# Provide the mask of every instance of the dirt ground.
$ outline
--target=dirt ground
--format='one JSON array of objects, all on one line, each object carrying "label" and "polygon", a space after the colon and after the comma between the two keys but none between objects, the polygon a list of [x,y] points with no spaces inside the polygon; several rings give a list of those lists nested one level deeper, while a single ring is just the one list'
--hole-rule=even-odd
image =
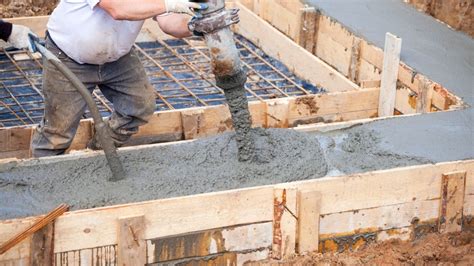
[{"label": "dirt ground", "polygon": [[28,16],[35,16],[48,15],[52,12],[56,5],[57,1],[49,1],[45,4],[37,4],[21,3],[17,2],[8,4],[0,4],[0,19],[3,18],[21,17]]},{"label": "dirt ground", "polygon": [[327,253],[323,254],[315,253],[294,258],[285,262],[284,265],[474,265],[474,232],[463,232],[441,235],[433,233],[426,236],[413,242],[408,242],[395,240],[371,244],[358,250],[334,254]]}]

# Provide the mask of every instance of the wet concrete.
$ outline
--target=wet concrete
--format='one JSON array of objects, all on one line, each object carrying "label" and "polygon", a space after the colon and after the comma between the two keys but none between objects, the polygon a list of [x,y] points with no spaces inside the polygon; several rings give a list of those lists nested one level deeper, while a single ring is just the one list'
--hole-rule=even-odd
[{"label": "wet concrete", "polygon": [[39,214],[48,211],[63,202],[71,205],[73,209],[79,209],[156,199],[188,195],[239,188],[317,178],[323,176],[362,172],[378,169],[390,168],[394,166],[427,163],[426,159],[397,154],[383,149],[380,135],[375,131],[354,131],[326,134],[328,135],[302,133],[289,129],[259,129],[250,131],[255,143],[257,158],[256,162],[239,162],[234,132],[204,139],[170,145],[157,145],[144,148],[125,149],[120,151],[127,174],[127,179],[116,182],[105,181],[111,174],[102,153],[79,154],[29,160],[0,165],[0,219]]},{"label": "wet concrete", "polygon": [[[302,134],[287,130],[268,130],[269,137],[264,133],[258,134],[261,158],[267,158],[267,163],[242,163],[237,161],[237,148],[234,135],[230,133],[208,139],[168,146],[158,146],[134,150],[124,150],[119,153],[126,157],[125,168],[130,172],[127,179],[114,184],[105,181],[110,173],[105,164],[105,158],[99,154],[85,155],[79,161],[72,155],[0,165],[0,219],[44,213],[63,201],[70,204],[76,209],[120,203],[187,195],[215,191],[312,178],[328,175],[347,174],[394,167],[474,158],[474,113],[472,107],[460,111],[436,113],[413,116],[392,118],[326,134]],[[469,105],[473,106],[474,70],[474,41],[462,34],[449,29],[435,20],[404,5],[401,1],[381,0],[344,1],[340,0],[312,0],[311,3],[347,26],[358,35],[382,48],[385,32],[390,31],[403,38],[402,60],[433,80],[442,84],[464,100]]]},{"label": "wet concrete", "polygon": [[380,145],[385,149],[394,153],[426,158],[434,162],[462,160],[474,158],[474,92],[474,40],[466,35],[449,28],[432,17],[418,11],[401,1],[395,0],[359,0],[355,1],[337,0],[305,0],[308,4],[317,8],[324,14],[339,22],[356,35],[383,49],[386,32],[390,32],[402,38],[403,42],[400,59],[432,80],[441,84],[464,101],[469,106],[465,109],[451,112],[441,112],[405,117],[398,117],[374,122],[360,126],[361,130],[375,131],[382,137]]},{"label": "wet concrete", "polygon": [[243,162],[248,161],[253,161],[257,159],[256,154],[254,147],[254,142],[250,135],[251,127],[251,118],[245,89],[244,86],[225,90],[225,96],[232,118],[233,126],[236,132],[236,141],[238,148],[238,152],[239,160]]}]

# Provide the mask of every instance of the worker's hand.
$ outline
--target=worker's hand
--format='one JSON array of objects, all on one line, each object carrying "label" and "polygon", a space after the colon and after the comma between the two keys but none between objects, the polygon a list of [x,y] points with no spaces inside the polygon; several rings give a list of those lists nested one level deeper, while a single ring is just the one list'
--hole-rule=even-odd
[{"label": "worker's hand", "polygon": [[201,36],[205,34],[211,33],[223,28],[228,27],[241,21],[238,14],[239,9],[227,9],[229,10],[224,10],[220,12],[209,17],[204,17],[202,18],[198,17],[194,17],[188,24],[189,29],[194,35]]},{"label": "worker's hand", "polygon": [[191,16],[195,16],[196,15],[196,11],[204,10],[208,8],[208,4],[199,3],[189,2],[189,0],[165,0],[165,4],[166,12],[171,13],[178,13],[187,14]]},{"label": "worker's hand", "polygon": [[29,28],[21,25],[17,25],[13,24],[12,27],[12,31],[8,41],[9,44],[18,49],[21,49],[28,48],[32,53],[35,52],[34,46],[31,41],[30,36],[30,35],[35,36],[36,36]]}]

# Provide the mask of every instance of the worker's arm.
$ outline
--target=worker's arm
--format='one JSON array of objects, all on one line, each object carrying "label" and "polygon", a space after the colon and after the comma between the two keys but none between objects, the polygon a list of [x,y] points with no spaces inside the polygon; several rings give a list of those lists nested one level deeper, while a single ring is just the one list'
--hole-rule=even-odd
[{"label": "worker's arm", "polygon": [[191,19],[191,17],[187,15],[183,14],[168,14],[170,15],[159,16],[155,18],[164,33],[168,34],[177,38],[183,38],[188,37],[192,35],[188,28],[188,24]]},{"label": "worker's arm", "polygon": [[197,3],[189,2],[189,0],[141,0],[138,4],[136,0],[100,0],[98,6],[103,9],[112,16],[115,20],[142,20],[166,13],[181,13],[188,14],[192,16],[195,15],[191,9],[203,9],[207,8],[207,5]]}]

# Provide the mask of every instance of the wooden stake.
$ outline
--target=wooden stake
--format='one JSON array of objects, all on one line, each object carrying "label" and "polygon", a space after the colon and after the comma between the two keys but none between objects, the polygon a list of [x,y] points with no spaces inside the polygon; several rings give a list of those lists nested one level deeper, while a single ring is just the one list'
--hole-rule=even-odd
[{"label": "wooden stake", "polygon": [[0,255],[4,253],[25,239],[41,229],[53,221],[69,209],[69,206],[65,204],[61,204],[55,209],[49,213],[45,216],[39,219],[32,225],[23,231],[6,242],[0,246]]},{"label": "wooden stake", "polygon": [[51,222],[43,228],[37,232],[33,234],[31,241],[30,248],[30,265],[36,266],[47,265],[53,265],[54,250],[53,246],[54,228],[54,222]]},{"label": "wooden stake", "polygon": [[143,215],[139,216],[122,218],[118,219],[118,252],[117,257],[118,261],[118,265],[125,266],[142,265],[146,265],[146,243],[144,235],[145,233],[145,219]]},{"label": "wooden stake", "polygon": [[300,254],[308,252],[318,251],[319,239],[319,221],[320,217],[321,197],[321,193],[317,191],[303,191],[299,193],[298,202],[298,208],[299,212],[298,217],[298,253]]},{"label": "wooden stake", "polygon": [[438,229],[440,233],[444,233],[461,231],[462,227],[464,198],[465,192],[466,171],[460,171],[454,172],[447,173],[442,175],[440,208],[439,224]]},{"label": "wooden stake", "polygon": [[286,258],[296,253],[296,244],[297,222],[297,189],[286,189],[276,188],[274,191],[274,203],[273,207],[274,209],[273,232],[272,258],[277,259],[281,259]]},{"label": "wooden stake", "polygon": [[381,82],[381,90],[379,100],[379,104],[378,113],[379,117],[392,116],[394,111],[396,95],[396,91],[400,58],[401,46],[402,40],[391,33],[387,33],[385,41],[384,55],[382,75]]}]

